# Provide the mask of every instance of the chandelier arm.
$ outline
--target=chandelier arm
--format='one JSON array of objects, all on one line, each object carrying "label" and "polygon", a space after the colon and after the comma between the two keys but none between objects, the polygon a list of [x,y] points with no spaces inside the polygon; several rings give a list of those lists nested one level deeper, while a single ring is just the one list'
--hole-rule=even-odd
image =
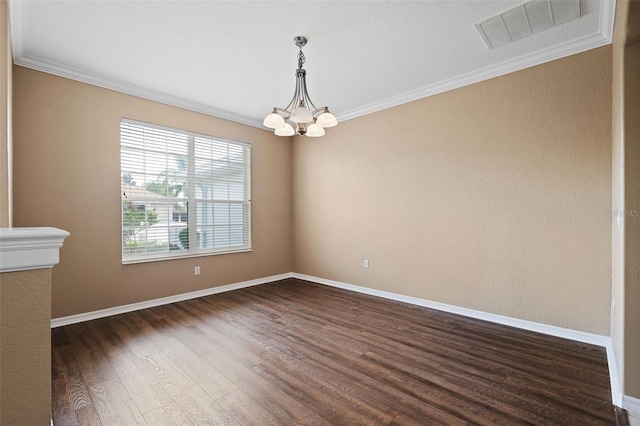
[{"label": "chandelier arm", "polygon": [[322,106],[324,107],[316,108],[316,109],[312,111],[312,115],[314,115],[322,111],[323,112],[328,112],[328,107],[326,106]]},{"label": "chandelier arm", "polygon": [[296,76],[296,86],[294,92],[294,94],[290,102],[284,109],[289,116],[293,110],[293,109],[297,107],[298,103],[302,97],[300,96],[301,90],[300,77],[301,73],[297,69]]},{"label": "chandelier arm", "polygon": [[310,111],[318,109],[313,103],[310,98],[306,85],[306,79],[304,75],[303,74],[302,81],[302,94],[306,103],[307,103],[307,107]]},{"label": "chandelier arm", "polygon": [[287,106],[283,108],[279,108],[279,110],[287,114],[287,119],[291,114],[292,111],[295,107],[297,103],[298,94],[297,90],[296,90],[291,100],[287,105]]},{"label": "chandelier arm", "polygon": [[281,113],[283,113],[288,116],[291,113],[285,109],[277,107],[273,107],[274,111]]}]

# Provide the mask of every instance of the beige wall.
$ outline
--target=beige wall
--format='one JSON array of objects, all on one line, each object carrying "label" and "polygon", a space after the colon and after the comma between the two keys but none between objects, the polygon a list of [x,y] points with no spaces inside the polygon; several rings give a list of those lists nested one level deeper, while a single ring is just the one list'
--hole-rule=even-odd
[{"label": "beige wall", "polygon": [[[293,159],[289,142],[264,131],[19,67],[14,67],[15,226],[54,226],[72,232],[61,252],[61,264],[53,272],[53,318],[91,311],[293,271],[484,311],[599,334],[609,335],[611,229],[607,211],[611,209],[611,135],[610,131],[612,48],[606,47],[342,123],[317,142],[294,139]],[[254,149],[253,192],[254,252],[124,266],[120,261],[120,206],[118,126],[121,116],[252,143]],[[202,275],[193,277],[194,265],[202,266]],[[365,257],[372,263],[368,270],[361,266]]]},{"label": "beige wall", "polygon": [[12,65],[13,61],[11,52],[7,0],[1,0],[0,3],[0,227],[11,227],[10,187],[10,168],[11,160],[9,151],[11,143],[11,105]]},{"label": "beige wall", "polygon": [[0,374],[2,381],[0,392],[0,425],[48,425],[51,414],[50,313],[50,268],[29,271],[5,273],[0,274],[0,310],[1,326],[0,343],[2,355],[0,363]]},{"label": "beige wall", "polygon": [[[319,141],[293,141],[294,221],[294,267],[296,272],[532,321],[604,335],[609,335],[611,232],[607,211],[611,209],[611,85],[612,49],[608,46],[342,123]],[[371,260],[369,269],[362,268],[364,258]]]},{"label": "beige wall", "polygon": [[[291,152],[290,141],[261,130],[20,67],[14,66],[14,226],[50,226],[68,230],[71,234],[60,253],[61,259],[52,276],[52,318],[87,312],[289,272],[292,268]],[[245,142],[252,143],[252,216],[253,252],[203,257],[123,266],[121,262],[120,173],[119,123],[123,117]],[[201,266],[201,275],[194,276],[194,266]]]}]

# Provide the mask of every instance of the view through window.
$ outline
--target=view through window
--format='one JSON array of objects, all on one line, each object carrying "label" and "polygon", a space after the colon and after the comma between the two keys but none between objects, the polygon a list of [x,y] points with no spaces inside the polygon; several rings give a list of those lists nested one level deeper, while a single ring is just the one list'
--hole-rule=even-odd
[{"label": "view through window", "polygon": [[122,258],[123,263],[127,263],[211,254],[251,250],[251,203],[250,192],[251,148],[249,144],[221,139],[189,132],[123,119],[121,125]]}]

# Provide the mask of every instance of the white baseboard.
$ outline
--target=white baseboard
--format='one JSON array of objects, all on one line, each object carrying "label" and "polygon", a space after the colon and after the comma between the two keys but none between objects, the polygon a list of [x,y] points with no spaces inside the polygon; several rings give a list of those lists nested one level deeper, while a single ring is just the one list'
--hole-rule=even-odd
[{"label": "white baseboard", "polygon": [[640,420],[640,400],[623,394],[614,351],[610,337],[573,330],[465,308],[404,295],[340,282],[303,274],[291,272],[187,293],[85,313],[52,319],[51,326],[53,328],[163,305],[281,280],[291,277],[365,294],[425,307],[531,331],[604,347],[606,351],[609,368],[613,404],[627,410],[630,415],[637,416]]},{"label": "white baseboard", "polygon": [[623,389],[621,377],[622,372],[618,368],[615,352],[611,338],[608,338],[608,341],[605,347],[607,352],[607,357],[612,397],[612,403],[618,407],[623,407]]},{"label": "white baseboard", "polygon": [[404,295],[325,279],[296,273],[292,273],[294,278],[305,280],[375,296],[425,307],[473,318],[492,322],[541,333],[605,347],[610,339],[608,336],[598,335],[519,319],[465,308]]},{"label": "white baseboard", "polygon": [[95,311],[63,317],[52,319],[51,324],[52,328],[78,323],[120,314],[158,306],[215,294],[272,282],[292,277],[292,272],[283,274],[266,277],[207,289],[141,302]]},{"label": "white baseboard", "polygon": [[[626,395],[622,396],[622,408],[626,410],[630,418],[630,425],[639,424],[640,426],[640,399],[636,398]],[[636,423],[632,423],[633,420]]]},{"label": "white baseboard", "polygon": [[622,388],[619,378],[619,373],[613,347],[609,336],[600,335],[524,320],[465,308],[404,295],[355,285],[297,273],[291,275],[296,278],[348,290],[420,306],[509,326],[553,336],[604,347],[606,351],[610,377],[612,398],[613,405],[622,406]]}]

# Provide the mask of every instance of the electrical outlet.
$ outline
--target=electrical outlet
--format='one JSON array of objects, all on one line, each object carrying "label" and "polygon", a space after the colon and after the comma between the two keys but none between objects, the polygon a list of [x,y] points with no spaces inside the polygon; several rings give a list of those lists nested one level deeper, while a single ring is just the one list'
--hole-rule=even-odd
[{"label": "electrical outlet", "polygon": [[198,266],[197,265],[194,269],[194,275],[200,275],[200,267]]},{"label": "electrical outlet", "polygon": [[364,268],[369,268],[369,260],[367,259],[365,259],[363,263]]}]

